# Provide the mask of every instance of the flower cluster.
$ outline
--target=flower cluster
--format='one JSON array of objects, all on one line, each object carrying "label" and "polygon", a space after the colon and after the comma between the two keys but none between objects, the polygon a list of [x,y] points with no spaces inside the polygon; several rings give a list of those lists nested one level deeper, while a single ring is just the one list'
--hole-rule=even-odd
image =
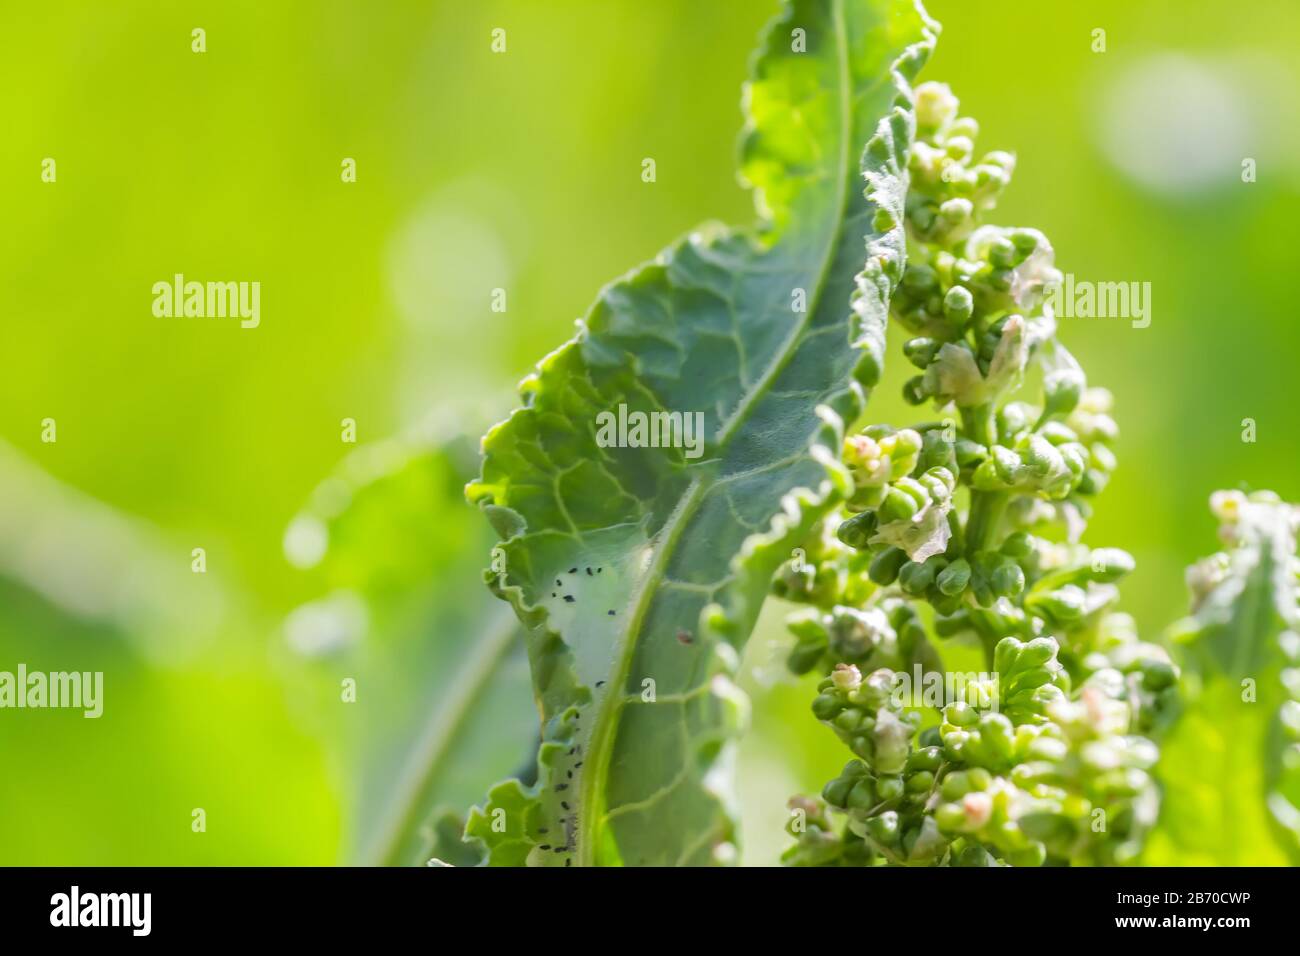
[{"label": "flower cluster", "polygon": [[[1133,860],[1156,813],[1156,790],[1148,773],[1157,753],[1150,740],[1168,718],[1178,675],[1162,647],[1139,640],[1131,618],[1116,611],[1117,582],[1134,568],[1131,556],[1115,548],[1090,548],[1080,541],[1096,497],[1116,466],[1110,394],[1088,386],[1082,368],[1058,340],[1047,289],[1061,278],[1043,233],[981,223],[1011,178],[1015,159],[1002,151],[975,158],[976,129],[945,85],[930,83],[916,89],[917,137],[909,160],[908,262],[890,311],[911,336],[903,352],[918,371],[903,387],[908,403],[934,406],[939,418],[901,428],[877,425],[847,438],[842,452],[855,489],[776,578],[775,594],[810,606],[790,619],[796,642],[788,663],[796,673],[826,673],[812,710],[844,741],[855,757],[815,802],[796,797],[790,829],[798,838],[786,861],[808,865],[1113,863]],[[979,643],[996,679],[996,694],[949,702],[937,713],[906,707],[890,691],[898,670],[941,667],[924,620],[938,638]],[[1027,381],[1039,388],[1036,402],[1014,398]],[[837,833],[831,811],[848,819]]]}]

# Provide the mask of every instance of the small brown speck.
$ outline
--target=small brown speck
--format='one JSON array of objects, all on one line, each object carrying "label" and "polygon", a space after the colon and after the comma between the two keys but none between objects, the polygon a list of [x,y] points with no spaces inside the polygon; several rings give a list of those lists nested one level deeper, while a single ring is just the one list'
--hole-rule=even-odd
[{"label": "small brown speck", "polygon": [[689,645],[693,643],[693,635],[689,630],[683,629],[678,629],[676,636],[678,642],[684,645]]}]

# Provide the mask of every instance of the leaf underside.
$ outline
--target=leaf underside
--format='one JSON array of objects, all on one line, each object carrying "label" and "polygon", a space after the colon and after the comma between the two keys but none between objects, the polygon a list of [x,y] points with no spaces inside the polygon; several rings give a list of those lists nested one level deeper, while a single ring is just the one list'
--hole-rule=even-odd
[{"label": "leaf underside", "polygon": [[[761,222],[752,230],[705,226],[602,291],[575,338],[545,358],[521,387],[525,404],[485,436],[482,477],[467,489],[503,538],[487,581],[529,628],[529,658],[544,725],[537,787],[506,781],[471,816],[469,832],[487,845],[491,863],[549,865],[693,865],[731,861],[736,851],[729,782],[735,737],[745,722],[747,701],[729,680],[777,565],[847,484],[836,460],[844,423],[857,417],[881,370],[889,295],[902,269],[906,155],[913,125],[909,82],[933,48],[933,26],[910,0],[795,0],[768,26],[743,96],[748,119],[741,142],[741,177],[753,189]],[[703,415],[703,453],[690,458],[685,447],[601,447],[597,415],[627,413]]]}]

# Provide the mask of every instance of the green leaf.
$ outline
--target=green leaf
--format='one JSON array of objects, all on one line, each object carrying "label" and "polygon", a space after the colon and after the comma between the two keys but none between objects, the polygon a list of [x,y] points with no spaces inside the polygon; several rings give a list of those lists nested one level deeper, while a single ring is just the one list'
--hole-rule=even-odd
[{"label": "green leaf", "polygon": [[[393,440],[358,449],[315,491],[286,534],[286,555],[307,570],[316,598],[298,608],[286,620],[286,640],[297,654],[291,673],[298,676],[326,737],[337,743],[339,770],[351,794],[349,857],[362,864],[424,865],[432,856],[458,865],[474,861],[475,854],[459,840],[462,816],[492,782],[526,764],[538,737],[522,629],[514,615],[480,590],[480,557],[491,544],[491,533],[464,503],[462,488],[475,463],[472,444],[460,441]],[[355,681],[355,702],[346,700],[345,680]]]},{"label": "green leaf", "polygon": [[[746,86],[741,176],[753,188],[761,222],[752,231],[704,226],[602,291],[575,338],[547,357],[521,387],[525,405],[485,437],[482,478],[468,488],[504,539],[488,581],[528,626],[530,659],[552,763],[516,810],[547,830],[548,841],[524,833],[529,864],[683,865],[730,861],[737,855],[729,785],[735,737],[746,719],[747,701],[729,681],[776,567],[851,481],[837,459],[844,423],[857,417],[880,374],[889,296],[902,270],[906,155],[914,126],[909,83],[933,46],[932,24],[911,0],[799,0],[788,4],[766,32]],[[622,408],[634,426],[634,413],[680,415],[679,447],[627,447],[638,439],[610,446]],[[685,426],[703,420],[703,441],[693,447]]]},{"label": "green leaf", "polygon": [[[1294,825],[1298,796],[1294,774],[1295,742],[1286,743],[1280,717],[1292,697],[1282,679],[1294,649],[1297,593],[1293,557],[1295,550],[1292,510],[1288,504],[1245,502],[1230,528],[1237,547],[1194,567],[1188,579],[1205,592],[1192,617],[1175,629],[1175,637],[1182,645],[1184,708],[1164,744],[1157,770],[1165,793],[1160,822],[1152,837],[1144,860],[1151,865],[1283,865],[1300,845]],[[1288,772],[1283,759],[1289,754],[1292,769]]]}]

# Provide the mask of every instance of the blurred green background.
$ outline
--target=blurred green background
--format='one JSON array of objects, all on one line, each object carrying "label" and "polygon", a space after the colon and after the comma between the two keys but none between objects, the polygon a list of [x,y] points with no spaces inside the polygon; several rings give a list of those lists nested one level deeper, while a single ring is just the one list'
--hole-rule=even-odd
[{"label": "blurred green background", "polygon": [[[341,440],[341,419],[355,418],[359,446],[397,435],[475,434],[511,408],[513,384],[569,333],[600,287],[702,220],[748,221],[750,202],[733,177],[739,91],[751,47],[777,0],[504,0],[476,2],[90,3],[7,4],[0,20],[3,214],[0,245],[0,669],[104,670],[105,714],[94,722],[73,711],[0,711],[0,864],[328,863],[347,857],[355,748],[308,690],[311,666],[286,637],[285,617],[328,585],[286,561],[285,529],[354,447]],[[1020,166],[997,221],[1041,228],[1055,243],[1058,266],[1084,280],[1151,282],[1152,325],[1140,330],[1119,319],[1062,320],[1062,335],[1091,377],[1115,392],[1121,463],[1086,540],[1131,549],[1140,567],[1125,588],[1126,606],[1150,635],[1184,611],[1183,566],[1216,546],[1204,503],[1211,489],[1244,483],[1300,499],[1300,404],[1285,399],[1300,343],[1291,287],[1300,206],[1300,7],[1288,2],[930,2],[945,31],[925,78],[947,80],[983,127],[978,147],[1015,150]],[[841,747],[807,716],[808,693],[776,667],[780,609],[771,607],[753,641],[746,682],[755,697],[755,726],[741,754],[747,863],[775,862],[789,793],[817,788],[841,763]],[[180,271],[193,278],[261,281],[261,327],[244,331],[233,320],[155,319],[150,286]],[[387,531],[404,562],[482,542],[473,514]],[[906,420],[898,361],[869,412],[874,420]],[[481,601],[473,553],[440,585],[449,600]],[[314,546],[310,532],[287,549],[306,565]],[[206,549],[207,574],[190,573],[195,547]],[[507,289],[507,312],[490,310],[492,289]],[[656,159],[657,182],[641,182],[642,158]],[[1257,160],[1258,182],[1240,181],[1245,157]],[[495,27],[506,28],[507,53],[489,49]],[[345,157],[357,160],[357,182],[340,181]],[[193,28],[206,30],[206,53],[191,52]],[[45,418],[57,422],[57,443],[40,441]],[[1243,418],[1257,422],[1257,442],[1241,441]],[[207,832],[191,830],[193,808],[207,811]],[[41,181],[44,158],[57,161],[57,182]],[[1106,30],[1106,52],[1093,52],[1094,29]],[[458,474],[438,486],[453,498]]]}]

